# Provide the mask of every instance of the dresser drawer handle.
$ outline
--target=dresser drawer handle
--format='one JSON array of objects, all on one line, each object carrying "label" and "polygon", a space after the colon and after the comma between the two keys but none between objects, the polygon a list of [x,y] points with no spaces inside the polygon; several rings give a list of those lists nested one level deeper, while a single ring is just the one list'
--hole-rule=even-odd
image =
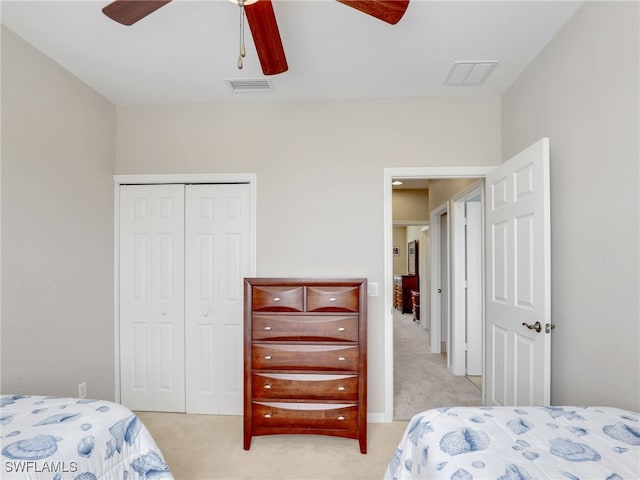
[{"label": "dresser drawer handle", "polygon": [[280,297],[275,297],[274,296],[273,301],[276,302],[280,301]]},{"label": "dresser drawer handle", "polygon": [[264,358],[266,360],[271,360],[272,358],[272,356],[270,355],[265,355]]},{"label": "dresser drawer handle", "polygon": [[338,360],[340,361],[344,361],[347,359],[344,357],[338,357]]},{"label": "dresser drawer handle", "polygon": [[264,389],[270,389],[273,387],[269,384],[265,384],[264,387]]},{"label": "dresser drawer handle", "polygon": [[343,332],[345,331],[345,327],[339,327],[338,330],[339,332]]},{"label": "dresser drawer handle", "polygon": [[339,386],[338,389],[340,391],[344,391],[345,389],[345,387],[343,386]]},{"label": "dresser drawer handle", "polygon": [[269,419],[271,418],[271,414],[266,414],[265,413],[264,418]]},{"label": "dresser drawer handle", "polygon": [[345,419],[345,417],[343,416],[339,416],[337,419],[340,421],[344,421]]},{"label": "dresser drawer handle", "polygon": [[328,300],[331,302],[335,302],[336,300],[336,298],[334,297],[330,297]]},{"label": "dresser drawer handle", "polygon": [[270,326],[265,326],[264,329],[265,331],[269,331],[273,328]]}]

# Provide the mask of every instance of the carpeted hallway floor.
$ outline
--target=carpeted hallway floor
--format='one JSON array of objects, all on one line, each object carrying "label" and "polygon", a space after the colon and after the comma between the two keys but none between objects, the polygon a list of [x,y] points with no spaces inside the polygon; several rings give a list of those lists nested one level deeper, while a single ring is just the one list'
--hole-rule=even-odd
[{"label": "carpeted hallway floor", "polygon": [[451,375],[446,366],[446,356],[429,353],[429,333],[412,320],[412,314],[402,314],[396,309],[394,315],[394,420],[407,420],[420,411],[445,406],[465,406],[481,404],[481,389],[466,377]]}]

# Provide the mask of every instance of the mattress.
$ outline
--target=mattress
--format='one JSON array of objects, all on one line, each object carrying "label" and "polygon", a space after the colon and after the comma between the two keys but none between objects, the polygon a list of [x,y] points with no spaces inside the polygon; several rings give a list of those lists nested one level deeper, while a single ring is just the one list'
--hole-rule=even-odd
[{"label": "mattress", "polygon": [[388,464],[384,479],[427,479],[470,480],[477,479],[520,480],[536,479],[571,480],[635,480],[640,479],[640,417],[638,413],[607,407],[564,407],[462,407],[433,409],[417,414],[412,418]]},{"label": "mattress", "polygon": [[126,480],[147,479],[173,479],[172,474],[152,436],[136,415],[124,406],[106,401],[59,397],[16,395],[0,396],[0,421],[2,442],[0,478],[5,479],[97,480],[118,479]]}]

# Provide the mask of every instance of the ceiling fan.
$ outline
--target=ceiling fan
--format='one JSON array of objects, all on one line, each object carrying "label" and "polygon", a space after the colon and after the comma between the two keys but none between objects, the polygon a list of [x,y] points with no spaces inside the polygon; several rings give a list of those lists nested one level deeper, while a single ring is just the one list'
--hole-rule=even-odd
[{"label": "ceiling fan", "polygon": [[[231,0],[244,8],[262,69],[265,75],[275,75],[286,71],[288,67],[273,7],[271,0],[259,0],[252,3],[248,0]],[[102,8],[104,14],[115,21],[128,26],[133,24],[170,2],[172,0],[116,0]],[[395,24],[402,18],[409,4],[409,0],[337,0],[337,1],[390,24]]]}]

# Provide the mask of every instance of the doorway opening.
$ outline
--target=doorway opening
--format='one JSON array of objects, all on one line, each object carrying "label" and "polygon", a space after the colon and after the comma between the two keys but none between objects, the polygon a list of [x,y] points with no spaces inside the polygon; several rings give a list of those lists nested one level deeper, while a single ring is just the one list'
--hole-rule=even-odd
[{"label": "doorway opening", "polygon": [[[457,341],[456,335],[460,331],[449,327],[454,314],[452,302],[445,301],[445,308],[435,312],[432,294],[442,287],[435,286],[435,280],[431,273],[434,269],[439,269],[440,273],[445,274],[446,285],[451,292],[451,279],[446,277],[448,271],[453,267],[446,249],[442,261],[438,264],[432,253],[435,248],[450,244],[448,237],[439,237],[443,232],[449,235],[455,218],[453,211],[453,198],[474,183],[481,185],[481,180],[493,167],[447,167],[427,168],[395,168],[385,169],[385,272],[384,293],[385,315],[385,421],[392,421],[394,417],[394,394],[396,387],[394,383],[394,318],[397,314],[393,301],[394,284],[393,255],[394,250],[393,239],[393,191],[391,183],[396,179],[427,180],[432,181],[451,180],[464,185],[447,198],[445,208],[438,204],[437,213],[447,213],[447,217],[439,218],[440,227],[444,224],[446,228],[436,228],[431,218],[428,229],[422,230],[429,237],[427,254],[424,262],[420,262],[424,279],[421,278],[419,325],[426,329],[430,338],[428,344],[430,354],[436,353],[441,354],[443,338],[447,354],[445,370],[452,376],[452,382],[461,380],[473,388],[478,389],[468,381],[464,373],[453,375],[452,368],[456,364],[453,355],[460,352],[451,341]],[[445,317],[447,328],[442,328],[443,312]],[[466,365],[466,347],[463,345],[463,357]],[[482,403],[482,392],[478,397]],[[436,342],[438,348],[432,348]],[[472,202],[472,198],[464,199]]]}]

